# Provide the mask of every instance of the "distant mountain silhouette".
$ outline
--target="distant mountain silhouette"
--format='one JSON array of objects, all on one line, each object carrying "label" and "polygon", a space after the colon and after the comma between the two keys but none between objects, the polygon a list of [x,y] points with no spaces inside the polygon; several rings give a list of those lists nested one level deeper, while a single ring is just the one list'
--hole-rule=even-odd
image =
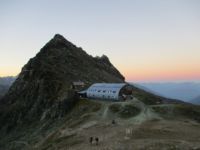
[{"label": "distant mountain silhouette", "polygon": [[194,104],[200,104],[200,96],[197,96],[197,97],[191,100],[190,102]]},{"label": "distant mountain silhouette", "polygon": [[139,83],[137,84],[148,89],[152,91],[152,92],[162,96],[170,98],[183,100],[187,102],[188,102],[198,96],[200,92],[200,83],[191,82],[179,83],[174,83],[170,82],[172,83]]},{"label": "distant mountain silhouette", "polygon": [[134,83],[129,83],[131,84],[138,88],[139,88],[147,92],[160,96],[163,96],[161,94],[154,91],[142,85]]},{"label": "distant mountain silhouette", "polygon": [[0,85],[2,85],[11,86],[12,84],[16,79],[16,77],[12,76],[8,76],[6,77],[0,77]]},{"label": "distant mountain silhouette", "polygon": [[5,95],[9,88],[15,80],[17,78],[15,77],[10,76],[8,77],[0,77],[0,98],[1,98]]},{"label": "distant mountain silhouette", "polygon": [[0,99],[3,97],[8,90],[9,88],[9,86],[5,85],[0,85]]}]

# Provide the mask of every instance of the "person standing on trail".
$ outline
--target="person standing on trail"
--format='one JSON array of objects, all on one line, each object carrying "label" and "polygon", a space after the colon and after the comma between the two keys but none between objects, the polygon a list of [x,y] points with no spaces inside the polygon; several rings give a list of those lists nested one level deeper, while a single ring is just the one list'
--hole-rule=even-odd
[{"label": "person standing on trail", "polygon": [[90,137],[89,141],[92,146],[93,138],[94,137]]},{"label": "person standing on trail", "polygon": [[95,138],[96,144],[97,146],[99,142],[99,138],[97,137]]}]

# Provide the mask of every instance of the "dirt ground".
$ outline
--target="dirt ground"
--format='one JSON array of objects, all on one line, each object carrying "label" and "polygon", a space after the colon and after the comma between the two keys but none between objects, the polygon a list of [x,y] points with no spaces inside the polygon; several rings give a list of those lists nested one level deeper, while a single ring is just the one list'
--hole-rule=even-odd
[{"label": "dirt ground", "polygon": [[[74,108],[74,109],[63,118],[50,123],[46,122],[31,127],[22,132],[17,130],[5,138],[5,142],[8,143],[3,150],[200,150],[200,123],[196,119],[198,115],[194,110],[188,115],[184,112],[191,112],[187,109],[183,109],[179,105],[173,104],[146,105],[142,102],[135,98],[124,102],[112,102],[93,100],[81,100]],[[90,143],[90,137],[97,138],[99,139],[98,143],[94,140]],[[181,113],[172,110],[177,108],[181,109]]]},{"label": "dirt ground", "polygon": [[[71,145],[63,149],[86,150],[91,149],[98,150],[96,149],[109,150],[113,150],[117,149],[122,150],[143,150],[150,149],[154,150],[167,149],[174,150],[178,149],[183,150],[188,150],[193,149],[195,150],[200,149],[200,125],[194,122],[178,120],[176,121],[155,120],[157,121],[148,121],[143,123],[139,125],[125,125],[115,124],[115,125],[101,122],[97,124],[93,123],[90,127],[79,130],[74,138],[78,138],[81,142],[79,144]],[[89,137],[99,137],[99,142],[97,146],[95,140],[91,145],[89,141]]]},{"label": "dirt ground", "polygon": [[[41,144],[42,146],[37,145],[38,149],[45,149],[52,150],[56,149],[63,150],[125,150],[200,150],[200,124],[192,120],[184,118],[170,119],[164,119],[150,109],[149,106],[145,106],[143,103],[136,101],[127,102],[122,104],[123,105],[130,103],[135,105],[141,109],[141,112],[136,116],[126,119],[121,119],[114,116],[109,112],[108,107],[111,103],[106,103],[102,102],[102,107],[97,113],[95,112],[89,120],[76,126],[70,127],[67,124],[57,131],[55,138],[51,141],[51,145],[44,147],[45,142]],[[91,144],[89,140],[91,136],[94,138],[98,137],[99,141],[97,144],[94,139]],[[111,118],[115,118],[115,123],[113,124]],[[50,139],[46,139],[47,142]]]}]

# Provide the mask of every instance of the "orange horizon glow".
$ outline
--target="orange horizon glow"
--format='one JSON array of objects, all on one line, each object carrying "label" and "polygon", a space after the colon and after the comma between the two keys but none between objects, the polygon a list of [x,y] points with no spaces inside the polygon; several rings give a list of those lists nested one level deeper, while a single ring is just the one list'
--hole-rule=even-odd
[{"label": "orange horizon glow", "polygon": [[0,67],[0,77],[12,76],[16,76],[20,73],[21,69],[22,68],[10,66],[8,67],[2,67],[4,68]]},{"label": "orange horizon glow", "polygon": [[[126,71],[124,70],[120,72],[125,76],[125,80],[127,81],[142,82],[159,81],[172,81],[189,80],[200,80],[200,70],[197,71],[188,69],[184,70],[181,71],[177,69],[178,70],[166,70],[161,72],[158,70],[151,70],[153,71],[147,70],[132,70]],[[21,69],[16,68],[13,70],[7,70],[4,72],[0,72],[0,77],[13,76],[17,76],[20,72]]]},{"label": "orange horizon glow", "polygon": [[145,76],[144,74],[138,74],[140,73],[133,75],[125,75],[126,81],[144,82],[155,81],[179,81],[183,80],[187,81],[188,79],[188,81],[193,80],[200,80],[200,73],[198,74],[193,74],[189,73],[172,75],[171,74],[167,74],[162,76],[159,74],[153,74],[149,76]]},{"label": "orange horizon glow", "polygon": [[[171,81],[192,80],[200,80],[200,69],[194,68],[193,67],[187,68],[182,67],[176,68],[174,65],[174,68],[165,68],[165,67],[158,69],[152,68],[153,69],[143,68],[135,68],[131,70],[125,69],[121,69],[122,74],[125,76],[126,81],[134,81],[138,82],[153,81]],[[150,68],[152,67],[148,67]]]}]

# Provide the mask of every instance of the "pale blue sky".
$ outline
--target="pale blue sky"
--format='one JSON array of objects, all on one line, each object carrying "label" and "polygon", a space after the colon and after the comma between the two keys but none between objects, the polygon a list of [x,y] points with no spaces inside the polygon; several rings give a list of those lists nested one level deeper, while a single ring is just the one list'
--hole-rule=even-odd
[{"label": "pale blue sky", "polygon": [[106,54],[112,62],[125,76],[130,81],[166,81],[189,80],[200,80],[200,0],[106,0],[36,0],[32,1],[28,0],[0,0],[0,76],[11,75],[15,75],[20,72],[20,68],[32,57],[39,51],[41,47],[53,37],[55,33],[60,33],[70,41],[86,50],[88,54],[97,55]]}]

